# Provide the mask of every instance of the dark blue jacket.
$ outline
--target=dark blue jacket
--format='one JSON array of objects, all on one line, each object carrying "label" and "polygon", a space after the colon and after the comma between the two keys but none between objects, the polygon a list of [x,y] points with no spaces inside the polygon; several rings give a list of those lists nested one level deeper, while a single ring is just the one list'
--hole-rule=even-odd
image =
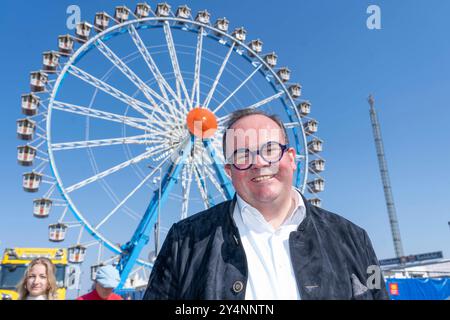
[{"label": "dark blue jacket", "polygon": [[[226,201],[174,224],[168,234],[154,265],[145,294],[143,299],[205,299],[238,300],[244,299],[248,273],[246,257],[233,216],[234,207],[237,198],[231,201]],[[292,232],[289,237],[290,253],[297,284],[302,299],[388,299],[385,283],[380,271],[378,279],[376,271],[379,264],[367,234],[364,230],[340,216],[311,205],[303,197],[306,208],[306,216],[296,231]]]}]

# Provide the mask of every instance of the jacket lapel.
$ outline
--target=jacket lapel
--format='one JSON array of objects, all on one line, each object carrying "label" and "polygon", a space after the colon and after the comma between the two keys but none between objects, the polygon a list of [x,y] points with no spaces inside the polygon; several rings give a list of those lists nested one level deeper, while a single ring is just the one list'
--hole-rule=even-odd
[{"label": "jacket lapel", "polygon": [[299,226],[296,231],[291,233],[289,239],[290,251],[291,259],[300,294],[302,300],[317,299],[323,299],[326,295],[326,288],[323,287],[325,284],[323,280],[328,273],[325,267],[326,261],[323,250],[315,224],[311,206],[302,195],[306,209],[306,214],[304,219]]}]

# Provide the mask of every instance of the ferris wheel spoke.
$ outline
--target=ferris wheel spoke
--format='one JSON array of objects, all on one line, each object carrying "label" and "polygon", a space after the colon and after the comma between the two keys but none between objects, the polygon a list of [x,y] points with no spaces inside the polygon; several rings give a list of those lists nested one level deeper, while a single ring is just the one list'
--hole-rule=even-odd
[{"label": "ferris wheel spoke", "polygon": [[280,97],[284,94],[284,91],[279,91],[279,92],[269,97],[259,101],[250,106],[246,107],[249,109],[255,109],[260,107]]},{"label": "ferris wheel spoke", "polygon": [[106,44],[99,39],[96,44],[100,52],[104,55],[133,83],[136,87],[142,91],[145,96],[153,105],[153,106],[157,106],[159,104],[155,101],[154,97],[164,104],[170,108],[172,107],[169,101],[161,96],[153,90],[130,69]]},{"label": "ferris wheel spoke", "polygon": [[[181,124],[179,123],[183,120],[180,120],[185,118],[185,115],[179,116],[177,116],[172,113],[172,117],[169,119],[165,116],[163,110],[160,109],[160,106],[158,106],[154,109],[160,112],[156,114],[156,113],[151,116],[157,121],[152,121],[152,123],[159,126],[163,128],[172,127],[177,124]],[[174,108],[169,108],[169,112],[172,109]],[[162,117],[159,116],[162,115]]]},{"label": "ferris wheel spoke", "polygon": [[183,128],[183,124],[170,122],[161,121],[155,120],[159,123],[158,124],[152,123],[153,126],[148,128],[146,131],[148,133],[154,134],[158,136],[162,136],[170,138],[171,137],[181,136],[185,136],[186,134]]},{"label": "ferris wheel spoke", "polygon": [[172,155],[171,153],[170,155],[168,155],[161,161],[160,162],[157,167],[155,167],[153,171],[146,176],[120,203],[119,202],[116,206],[95,228],[97,230],[113,216],[122,206],[124,204],[145,184],[147,180],[155,174],[163,165]]},{"label": "ferris wheel spoke", "polygon": [[[102,186],[102,187],[108,195],[113,202],[115,204],[119,202],[119,198],[109,185],[105,184],[106,183],[102,180],[98,181]],[[123,208],[124,213],[126,214],[135,221],[141,220],[142,216],[140,215],[132,209],[124,205]]]},{"label": "ferris wheel spoke", "polygon": [[[284,94],[284,91],[279,91],[279,92],[271,96],[257,102],[245,108],[246,109],[255,109],[260,107],[280,97]],[[228,115],[218,118],[218,121],[221,125],[222,124],[229,120],[231,116],[232,115]]]},{"label": "ferris wheel spoke", "polygon": [[113,167],[84,180],[69,187],[66,190],[67,193],[70,193],[78,189],[98,180],[103,178],[125,168],[129,166],[140,162],[153,156],[153,150],[149,150],[133,158]]},{"label": "ferris wheel spoke", "polygon": [[178,103],[181,108],[184,108],[184,104],[182,102],[180,98],[173,90],[162,75],[160,71],[148,50],[138,33],[136,28],[131,24],[128,30],[131,36],[133,41],[138,49],[143,58],[156,80],[161,91],[166,99],[169,100],[169,98],[165,90],[169,91],[169,92],[175,99]]},{"label": "ferris wheel spoke", "polygon": [[202,179],[197,166],[195,164],[193,170],[195,179],[197,183],[197,186],[200,192],[201,197],[204,203],[205,209],[209,208],[211,205],[210,200],[207,193],[205,183],[204,185],[204,180]]},{"label": "ferris wheel spoke", "polygon": [[139,51],[150,70],[156,80],[159,87],[162,95],[164,96],[166,100],[170,100],[166,90],[164,80],[161,75],[153,59],[147,49],[134,25],[130,24],[128,28],[128,31],[135,45]]},{"label": "ferris wheel spoke", "polygon": [[176,80],[180,85],[182,89],[189,106],[192,110],[192,101],[191,101],[184,82],[178,61],[175,46],[173,40],[172,34],[169,23],[170,22],[166,21],[164,23],[164,31],[169,52],[176,79]]},{"label": "ferris wheel spoke", "polygon": [[204,101],[203,105],[206,109],[208,107],[220,79],[228,61],[233,50],[235,46],[235,42],[233,42],[233,43],[230,47],[228,52],[222,63],[217,75],[205,101]]},{"label": "ferris wheel spoke", "polygon": [[158,142],[159,144],[162,140],[149,139],[150,135],[146,134],[140,135],[127,137],[104,139],[77,141],[51,144],[52,149],[53,151],[68,150],[76,149],[81,148],[109,146],[121,144],[146,144]]},{"label": "ferris wheel spoke", "polygon": [[205,169],[206,175],[215,187],[219,192],[223,199],[227,200],[227,198],[218,180],[216,179],[214,171],[208,166],[210,165],[205,165]]},{"label": "ferris wheel spoke", "polygon": [[[48,155],[46,154],[48,153],[43,151],[39,148],[47,141],[43,140],[41,141],[34,146],[37,150],[39,152],[43,152],[41,153]],[[32,141],[27,144],[30,145],[31,145],[35,143],[37,141],[35,140]]]},{"label": "ferris wheel spoke", "polygon": [[147,119],[132,117],[124,116],[96,109],[75,105],[59,101],[54,101],[53,108],[58,110],[77,114],[101,119],[108,121],[116,122],[128,125],[128,126],[147,131],[150,129],[146,125],[148,121]]},{"label": "ferris wheel spoke", "polygon": [[215,109],[214,109],[213,113],[217,113],[223,106],[226,102],[234,96],[247,82],[261,69],[262,65],[263,64],[260,64],[236,89],[224,100],[221,102],[219,106]]},{"label": "ferris wheel spoke", "polygon": [[203,37],[204,27],[200,27],[198,33],[196,52],[195,68],[194,75],[194,80],[191,98],[191,101],[194,101],[194,96],[195,94],[196,103],[196,107],[200,106],[200,77],[201,63],[202,55],[203,41]]},{"label": "ferris wheel spoke", "polygon": [[144,108],[151,109],[148,105],[138,100],[127,95],[121,91],[117,89],[97,78],[91,75],[85,71],[73,65],[71,65],[68,72],[81,80],[97,88],[130,106],[142,115],[150,119],[150,114],[145,111]]},{"label": "ferris wheel spoke", "polygon": [[41,132],[45,134],[46,133],[46,129],[45,129],[38,124],[36,123],[35,125],[36,129],[41,131]]},{"label": "ferris wheel spoke", "polygon": [[157,121],[152,123],[154,123],[158,125],[164,125],[164,123],[168,124],[170,127],[170,125],[178,122],[185,117],[185,114],[181,113],[180,112],[177,107],[171,104],[169,105],[171,106],[164,108],[169,111],[169,113],[162,109],[162,105],[156,105],[155,107],[155,111],[158,111],[153,114],[153,115]]},{"label": "ferris wheel spoke", "polygon": [[47,141],[47,136],[39,133],[38,131],[36,134],[36,136],[37,138],[33,140],[30,144],[40,140],[41,138],[43,141]]},{"label": "ferris wheel spoke", "polygon": [[180,219],[182,219],[186,218],[188,214],[189,204],[189,198],[190,192],[193,173],[193,159],[192,159],[183,167],[182,184],[183,196],[182,203],[182,207]]}]

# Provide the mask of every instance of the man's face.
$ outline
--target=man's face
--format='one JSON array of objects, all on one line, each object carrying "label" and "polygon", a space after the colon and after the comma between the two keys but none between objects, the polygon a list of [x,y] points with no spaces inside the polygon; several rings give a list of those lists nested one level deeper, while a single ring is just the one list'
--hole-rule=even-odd
[{"label": "man's face", "polygon": [[[278,202],[290,197],[290,191],[292,186],[293,174],[296,169],[295,160],[295,149],[289,148],[284,154],[280,161],[276,163],[270,164],[262,159],[260,155],[255,156],[253,165],[248,170],[239,170],[229,163],[224,166],[227,173],[231,178],[234,187],[238,195],[245,201],[254,207],[260,207],[261,205]],[[263,115],[251,115],[238,120],[231,128],[233,131],[227,131],[226,155],[227,159],[233,154],[235,150],[242,148],[247,148],[252,152],[260,149],[261,146],[270,141],[278,142],[284,145],[286,142],[284,138],[282,129],[271,119]]]},{"label": "man's face", "polygon": [[101,298],[106,300],[113,292],[114,289],[112,288],[106,288],[102,287],[99,283],[96,283],[96,290],[98,294]]}]

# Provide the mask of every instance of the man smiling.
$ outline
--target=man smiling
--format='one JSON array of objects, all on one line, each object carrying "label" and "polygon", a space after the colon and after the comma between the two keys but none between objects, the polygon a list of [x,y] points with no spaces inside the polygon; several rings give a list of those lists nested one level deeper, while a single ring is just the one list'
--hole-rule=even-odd
[{"label": "man smiling", "polygon": [[282,122],[275,117],[256,110],[242,109],[232,114],[223,138],[223,148],[226,161],[225,170],[229,176],[236,191],[234,199],[219,204],[207,210],[174,224],[169,232],[152,271],[144,299],[323,299],[384,299],[388,298],[381,272],[371,274],[369,270],[378,270],[378,262],[369,239],[365,231],[342,217],[309,204],[293,185],[293,176],[296,169],[295,150],[289,146],[288,136]]}]

